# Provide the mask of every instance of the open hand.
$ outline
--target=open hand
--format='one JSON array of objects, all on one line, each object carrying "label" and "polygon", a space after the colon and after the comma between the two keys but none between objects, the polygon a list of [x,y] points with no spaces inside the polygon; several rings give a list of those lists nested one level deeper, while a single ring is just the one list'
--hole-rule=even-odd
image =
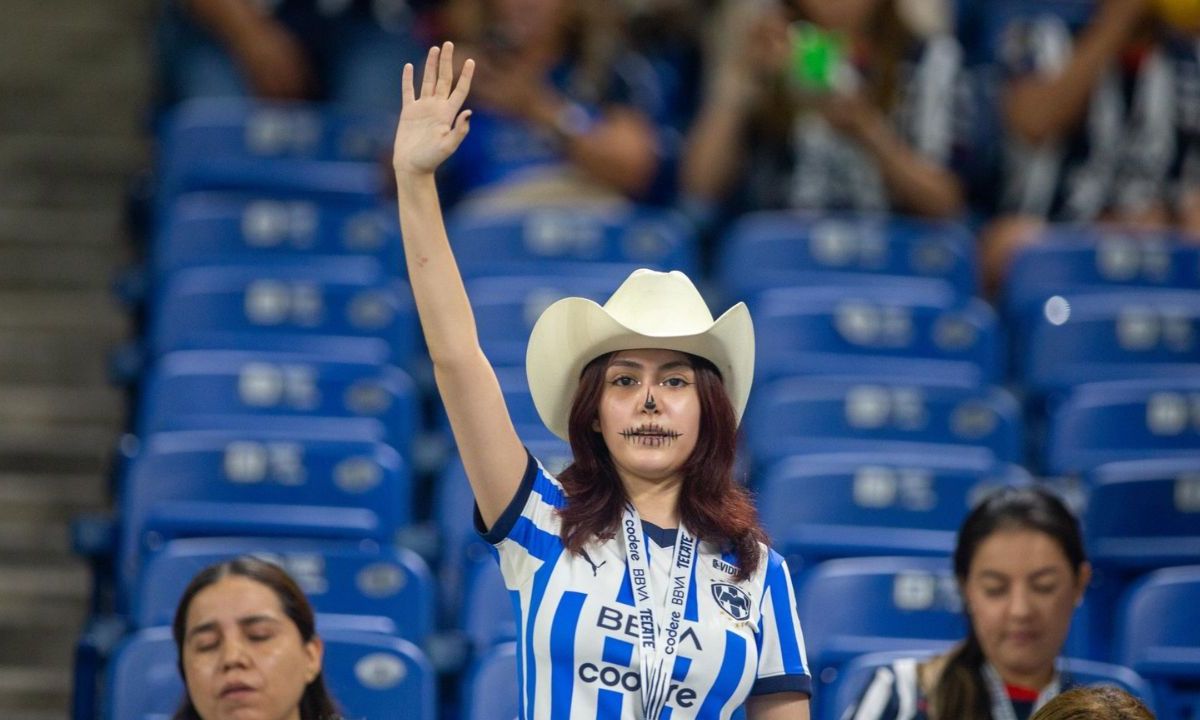
[{"label": "open hand", "polygon": [[414,93],[414,70],[412,64],[406,64],[403,70],[402,85],[403,104],[394,142],[393,167],[397,175],[431,173],[458,148],[469,129],[468,120],[472,111],[461,109],[470,89],[475,66],[473,60],[466,59],[456,86],[453,81],[453,43],[447,42],[440,47],[434,46],[428,51],[419,98]]}]

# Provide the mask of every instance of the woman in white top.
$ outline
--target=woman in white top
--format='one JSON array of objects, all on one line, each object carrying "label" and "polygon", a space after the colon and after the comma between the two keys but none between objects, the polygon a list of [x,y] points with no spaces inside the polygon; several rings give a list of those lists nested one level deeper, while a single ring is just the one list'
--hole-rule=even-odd
[{"label": "woman in white top", "polygon": [[575,463],[555,478],[527,454],[513,427],[495,373],[479,346],[473,314],[446,235],[432,173],[468,133],[470,111],[463,111],[475,65],[467,59],[455,85],[451,44],[430,49],[419,94],[414,91],[412,66],[404,68],[402,112],[395,141],[394,164],[408,272],[439,388],[476,501],[478,528],[496,549],[517,618],[520,705],[523,718],[727,718],[744,703],[750,719],[807,718],[810,683],[787,565],[766,546],[749,495],[732,477],[737,425],[749,394],[753,365],[753,330],[746,307],[740,303],[715,321],[690,280],[680,273],[633,272],[604,306],[579,298],[565,298],[546,310],[531,334],[526,366],[536,407],[549,428],[571,442]]}]

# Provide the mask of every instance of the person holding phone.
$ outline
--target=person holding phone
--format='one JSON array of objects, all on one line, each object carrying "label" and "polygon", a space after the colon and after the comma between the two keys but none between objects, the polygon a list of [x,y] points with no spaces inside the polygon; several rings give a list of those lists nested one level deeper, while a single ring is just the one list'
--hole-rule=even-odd
[{"label": "person holding phone", "polygon": [[432,173],[467,138],[472,112],[462,109],[475,78],[475,62],[467,59],[455,83],[452,44],[429,52],[419,94],[413,88],[413,67],[404,68],[403,103],[393,157],[407,269],[438,385],[476,502],[475,527],[495,549],[516,616],[521,717],[730,718],[744,703],[749,720],[807,720],[811,685],[789,572],[782,558],[767,547],[748,492],[733,476],[737,425],[748,398],[754,368],[753,329],[747,308],[741,302],[715,320],[698,291],[683,273],[633,272],[603,306],[582,298],[565,298],[545,309],[531,333],[526,367],[535,406],[549,429],[570,442],[575,461],[555,478],[530,454],[514,429],[495,372],[479,346],[473,314],[446,233]]},{"label": "person holding phone", "polygon": [[687,139],[680,182],[690,204],[706,208],[724,207],[735,212],[762,209],[893,211],[934,218],[956,217],[965,211],[965,188],[955,169],[966,157],[971,116],[963,102],[962,50],[947,28],[921,27],[900,17],[897,0],[792,0],[788,2],[729,2],[714,24],[705,99]]}]

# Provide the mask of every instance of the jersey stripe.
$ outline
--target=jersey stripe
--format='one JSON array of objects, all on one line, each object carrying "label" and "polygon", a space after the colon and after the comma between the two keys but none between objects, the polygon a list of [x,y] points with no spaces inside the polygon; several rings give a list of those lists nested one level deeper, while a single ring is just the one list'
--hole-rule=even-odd
[{"label": "jersey stripe", "polygon": [[551,669],[551,707],[569,717],[573,698],[575,657],[574,648],[576,632],[580,615],[586,595],[584,593],[568,591],[563,593],[552,622],[550,643],[554,651],[554,658]]},{"label": "jersey stripe", "polygon": [[746,654],[746,643],[742,637],[726,630],[724,656],[716,679],[711,690],[707,694],[696,717],[700,720],[720,720],[725,703],[732,695],[741,678]]}]

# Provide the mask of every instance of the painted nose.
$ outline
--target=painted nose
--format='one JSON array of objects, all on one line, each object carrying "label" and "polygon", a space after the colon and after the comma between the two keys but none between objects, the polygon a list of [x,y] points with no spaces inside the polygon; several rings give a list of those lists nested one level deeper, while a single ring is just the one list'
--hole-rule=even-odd
[{"label": "painted nose", "polygon": [[656,412],[657,409],[656,402],[652,395],[648,393],[644,402],[643,407],[644,411],[649,412]]}]

